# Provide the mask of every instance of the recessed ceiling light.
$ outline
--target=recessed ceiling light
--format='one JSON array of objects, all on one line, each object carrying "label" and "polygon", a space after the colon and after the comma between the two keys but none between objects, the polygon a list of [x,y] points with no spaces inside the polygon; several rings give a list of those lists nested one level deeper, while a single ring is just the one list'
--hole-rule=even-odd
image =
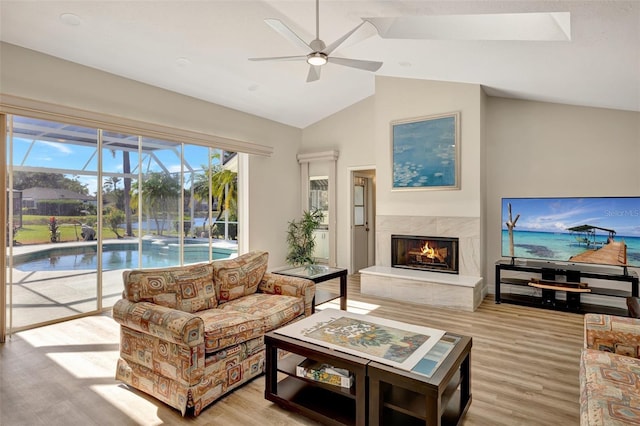
[{"label": "recessed ceiling light", "polygon": [[184,57],[179,57],[181,58],[176,59],[176,64],[180,67],[187,67],[191,65],[192,63],[188,58]]},{"label": "recessed ceiling light", "polygon": [[59,18],[61,22],[67,25],[72,26],[79,26],[82,22],[79,16],[75,14],[71,13],[62,13]]},{"label": "recessed ceiling light", "polygon": [[412,65],[412,63],[407,61],[402,61],[404,62],[399,62],[399,65],[403,67],[411,67]]}]

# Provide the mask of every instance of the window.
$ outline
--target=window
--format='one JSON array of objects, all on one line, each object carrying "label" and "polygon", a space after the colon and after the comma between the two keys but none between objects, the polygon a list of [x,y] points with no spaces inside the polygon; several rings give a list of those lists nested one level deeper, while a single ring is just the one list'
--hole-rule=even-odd
[{"label": "window", "polygon": [[9,264],[7,279],[7,300],[10,332],[73,317],[97,312],[113,305],[122,292],[122,269],[162,267],[226,258],[237,253],[237,170],[235,153],[202,146],[19,116],[7,116],[7,148],[8,194],[13,194],[8,223],[16,225],[13,240],[8,242]]}]

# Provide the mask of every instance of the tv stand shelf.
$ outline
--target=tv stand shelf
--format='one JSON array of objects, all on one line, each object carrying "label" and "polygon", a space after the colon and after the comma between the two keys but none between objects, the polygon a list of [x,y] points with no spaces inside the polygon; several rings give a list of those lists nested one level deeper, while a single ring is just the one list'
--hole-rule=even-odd
[{"label": "tv stand shelf", "polygon": [[[511,260],[501,260],[495,263],[495,303],[508,303],[581,313],[591,312],[624,316],[629,316],[626,308],[588,303],[584,303],[580,300],[582,294],[594,295],[617,298],[639,297],[639,279],[637,273],[630,271],[619,274],[605,272],[581,270],[579,266],[572,265],[565,267],[550,265],[543,266],[514,264]],[[592,286],[587,279],[592,279],[619,282],[627,284],[624,289]],[[557,289],[552,286],[542,286],[548,288],[540,288],[532,287],[530,283],[539,279],[557,284]],[[522,272],[529,272],[537,275],[528,278],[509,276],[503,276],[505,271]],[[503,285],[513,286],[526,290],[521,293],[511,293],[503,294],[501,290]],[[588,292],[572,291],[569,287],[576,287],[583,282],[587,283]],[[556,297],[558,292],[564,293],[566,297],[565,301]],[[527,290],[538,290],[533,294],[525,294]],[[567,287],[562,286],[563,281],[567,283]],[[566,278],[558,281],[558,277]]]}]

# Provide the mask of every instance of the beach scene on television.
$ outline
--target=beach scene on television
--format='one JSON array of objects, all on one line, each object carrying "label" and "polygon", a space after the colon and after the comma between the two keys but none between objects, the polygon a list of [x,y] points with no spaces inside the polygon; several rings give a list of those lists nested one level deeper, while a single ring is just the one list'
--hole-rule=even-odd
[{"label": "beach scene on television", "polygon": [[609,265],[640,267],[640,197],[592,197],[588,198],[502,198],[502,257]]}]

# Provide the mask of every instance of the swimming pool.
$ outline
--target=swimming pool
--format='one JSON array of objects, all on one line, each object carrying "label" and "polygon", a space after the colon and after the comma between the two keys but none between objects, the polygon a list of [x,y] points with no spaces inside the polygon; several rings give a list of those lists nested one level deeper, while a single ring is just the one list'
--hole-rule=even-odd
[{"label": "swimming pool", "polygon": [[[142,259],[142,268],[152,268],[174,266],[179,265],[179,253],[180,247],[175,240],[143,240],[142,251],[139,251],[138,242],[106,243],[102,245],[102,270],[134,269],[139,267],[139,260]],[[74,270],[97,270],[97,244],[64,247],[59,245],[53,247],[13,256],[13,265],[15,269],[26,272]],[[208,261],[209,244],[203,240],[185,240],[184,251],[184,264]],[[212,251],[214,260],[227,258],[237,253],[237,247],[232,244],[213,245]]]}]

